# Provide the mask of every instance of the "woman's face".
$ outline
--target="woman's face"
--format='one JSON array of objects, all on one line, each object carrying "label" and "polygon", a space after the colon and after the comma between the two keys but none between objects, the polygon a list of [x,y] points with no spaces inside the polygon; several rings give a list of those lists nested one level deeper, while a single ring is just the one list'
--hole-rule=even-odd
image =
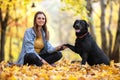
[{"label": "woman's face", "polygon": [[45,16],[42,14],[38,14],[36,18],[36,23],[37,25],[42,27],[45,23]]}]

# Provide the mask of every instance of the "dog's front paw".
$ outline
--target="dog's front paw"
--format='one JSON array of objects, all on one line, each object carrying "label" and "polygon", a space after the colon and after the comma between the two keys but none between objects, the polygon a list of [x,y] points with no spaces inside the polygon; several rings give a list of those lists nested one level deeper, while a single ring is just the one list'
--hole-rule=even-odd
[{"label": "dog's front paw", "polygon": [[70,44],[64,44],[63,46],[69,47]]},{"label": "dog's front paw", "polygon": [[60,51],[64,50],[64,46],[61,46],[58,51]]},{"label": "dog's front paw", "polygon": [[56,46],[56,51],[61,51],[65,49],[67,47],[63,45],[65,44],[62,45],[57,47]]}]

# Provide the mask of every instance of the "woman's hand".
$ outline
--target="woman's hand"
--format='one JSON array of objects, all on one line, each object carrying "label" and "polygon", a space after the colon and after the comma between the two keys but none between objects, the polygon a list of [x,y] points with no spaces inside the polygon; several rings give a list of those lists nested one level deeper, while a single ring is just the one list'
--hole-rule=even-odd
[{"label": "woman's hand", "polygon": [[54,67],[48,63],[48,62],[43,59],[41,59],[41,60],[43,64],[43,65],[47,65],[51,67]]},{"label": "woman's hand", "polygon": [[63,50],[67,48],[67,46],[64,46],[64,44],[61,45],[56,47],[56,51],[60,51]]}]

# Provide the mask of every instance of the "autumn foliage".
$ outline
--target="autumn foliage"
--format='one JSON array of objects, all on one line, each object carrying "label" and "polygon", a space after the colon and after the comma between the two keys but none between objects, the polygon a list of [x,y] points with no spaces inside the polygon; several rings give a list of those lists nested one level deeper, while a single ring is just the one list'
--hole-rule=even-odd
[{"label": "autumn foliage", "polygon": [[40,67],[33,65],[35,66],[30,66],[26,65],[22,66],[15,65],[9,66],[7,62],[1,62],[0,65],[0,80],[120,80],[120,63],[114,63],[112,60],[110,66],[104,65],[105,64],[92,66],[86,65],[82,66],[78,63],[73,63],[72,65],[69,61],[65,60],[62,60],[54,64],[56,65],[55,67],[51,67],[47,65],[42,65],[44,66]]}]

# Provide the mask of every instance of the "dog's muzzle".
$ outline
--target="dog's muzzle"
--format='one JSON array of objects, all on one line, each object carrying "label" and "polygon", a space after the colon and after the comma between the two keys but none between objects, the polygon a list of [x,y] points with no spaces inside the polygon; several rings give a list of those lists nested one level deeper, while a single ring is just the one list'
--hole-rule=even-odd
[{"label": "dog's muzzle", "polygon": [[80,29],[80,24],[76,24],[74,28],[76,29]]},{"label": "dog's muzzle", "polygon": [[77,33],[81,31],[81,26],[78,22],[78,24],[76,24],[74,28],[75,29],[75,33],[76,31]]}]

